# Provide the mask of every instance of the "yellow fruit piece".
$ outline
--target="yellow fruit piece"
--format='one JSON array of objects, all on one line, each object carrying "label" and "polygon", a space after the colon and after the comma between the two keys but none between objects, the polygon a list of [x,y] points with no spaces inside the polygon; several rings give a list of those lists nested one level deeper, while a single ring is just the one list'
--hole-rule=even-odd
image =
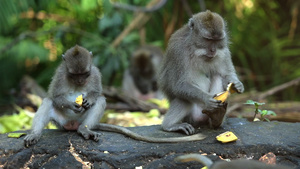
[{"label": "yellow fruit piece", "polygon": [[226,132],[221,134],[216,137],[217,140],[222,142],[223,143],[232,142],[237,140],[238,139],[236,135],[230,131],[228,131]]},{"label": "yellow fruit piece", "polygon": [[79,95],[76,99],[75,102],[80,106],[82,106],[83,99],[83,95]]},{"label": "yellow fruit piece", "polygon": [[227,90],[223,92],[216,94],[216,96],[212,97],[216,100],[219,100],[223,103],[226,101],[230,94],[235,92],[235,90],[233,86],[234,86],[233,83],[229,83],[227,87]]},{"label": "yellow fruit piece", "polygon": [[216,100],[220,100],[222,103],[225,102],[230,94],[229,91],[225,91],[220,93],[219,93],[213,98]]},{"label": "yellow fruit piece", "polygon": [[229,83],[227,87],[227,91],[231,92],[229,93],[231,94],[236,92],[238,91],[234,88],[234,84],[233,83]]},{"label": "yellow fruit piece", "polygon": [[202,169],[208,169],[208,167],[206,166],[204,167],[200,168]]}]

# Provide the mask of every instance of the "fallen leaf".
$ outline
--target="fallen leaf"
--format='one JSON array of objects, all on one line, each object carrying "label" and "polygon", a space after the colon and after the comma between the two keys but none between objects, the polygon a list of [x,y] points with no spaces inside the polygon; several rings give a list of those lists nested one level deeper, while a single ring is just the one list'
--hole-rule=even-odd
[{"label": "fallen leaf", "polygon": [[276,155],[274,153],[270,152],[266,154],[259,159],[259,161],[263,162],[267,164],[276,164]]},{"label": "fallen leaf", "polygon": [[10,133],[9,132],[8,137],[13,138],[18,138],[24,135],[28,135],[25,133]]}]

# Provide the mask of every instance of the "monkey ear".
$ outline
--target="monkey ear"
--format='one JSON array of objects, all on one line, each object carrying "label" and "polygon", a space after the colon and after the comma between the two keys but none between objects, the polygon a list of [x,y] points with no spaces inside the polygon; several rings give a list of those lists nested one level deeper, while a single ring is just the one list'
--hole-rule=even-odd
[{"label": "monkey ear", "polygon": [[65,62],[65,56],[66,55],[62,54],[62,58]]},{"label": "monkey ear", "polygon": [[189,27],[192,31],[194,28],[194,22],[193,18],[190,18],[188,24]]},{"label": "monkey ear", "polygon": [[88,52],[92,55],[93,55],[92,51]]}]

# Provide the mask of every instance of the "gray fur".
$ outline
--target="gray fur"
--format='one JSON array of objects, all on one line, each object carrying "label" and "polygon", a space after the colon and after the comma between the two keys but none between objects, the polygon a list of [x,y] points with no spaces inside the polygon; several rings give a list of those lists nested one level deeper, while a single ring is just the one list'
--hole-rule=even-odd
[{"label": "gray fur", "polygon": [[[227,84],[232,82],[241,94],[244,90],[243,84],[239,81],[231,60],[231,55],[228,46],[228,37],[226,33],[226,25],[222,17],[218,14],[208,11],[201,12],[193,16],[189,21],[189,25],[185,25],[174,33],[171,37],[169,41],[159,74],[159,86],[170,102],[170,108],[165,117],[162,126],[165,131],[182,131],[189,135],[195,132],[194,127],[198,127],[199,124],[208,122],[208,116],[202,113],[202,110],[213,111],[225,106],[213,98],[214,95],[225,90]],[[218,121],[222,121],[225,114],[224,109],[219,113],[223,114],[220,119],[213,119]]]},{"label": "gray fur", "polygon": [[[77,45],[69,50],[63,56],[64,60],[57,69],[49,87],[48,97],[44,99],[42,104],[37,111],[33,121],[32,132],[24,138],[25,147],[36,143],[40,137],[43,129],[51,120],[60,128],[65,128],[68,123],[75,123],[80,125],[74,129],[86,139],[90,138],[96,141],[99,139],[100,134],[91,130],[99,121],[103,115],[106,104],[105,98],[101,95],[102,91],[101,75],[98,69],[91,63],[92,55],[84,48]],[[83,105],[79,107],[75,101],[76,97],[81,94],[83,94]]]},{"label": "gray fur", "polygon": [[155,46],[145,45],[140,47],[135,51],[134,51],[130,60],[130,64],[128,69],[124,72],[123,76],[122,89],[125,95],[139,99],[147,99],[147,96],[162,99],[162,93],[158,90],[157,85],[157,74],[159,66],[162,60],[163,54],[162,50]]}]

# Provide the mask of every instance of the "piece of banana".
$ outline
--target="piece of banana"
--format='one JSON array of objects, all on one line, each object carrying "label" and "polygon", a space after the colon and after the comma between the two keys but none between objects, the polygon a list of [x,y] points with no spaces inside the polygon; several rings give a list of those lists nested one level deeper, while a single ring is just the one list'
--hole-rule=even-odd
[{"label": "piece of banana", "polygon": [[76,99],[75,102],[80,106],[82,106],[83,99],[83,95],[79,95]]},{"label": "piece of banana", "polygon": [[226,101],[230,94],[236,92],[234,87],[233,83],[229,83],[227,87],[227,90],[223,92],[216,94],[213,98],[217,100],[219,100],[223,103]]}]

